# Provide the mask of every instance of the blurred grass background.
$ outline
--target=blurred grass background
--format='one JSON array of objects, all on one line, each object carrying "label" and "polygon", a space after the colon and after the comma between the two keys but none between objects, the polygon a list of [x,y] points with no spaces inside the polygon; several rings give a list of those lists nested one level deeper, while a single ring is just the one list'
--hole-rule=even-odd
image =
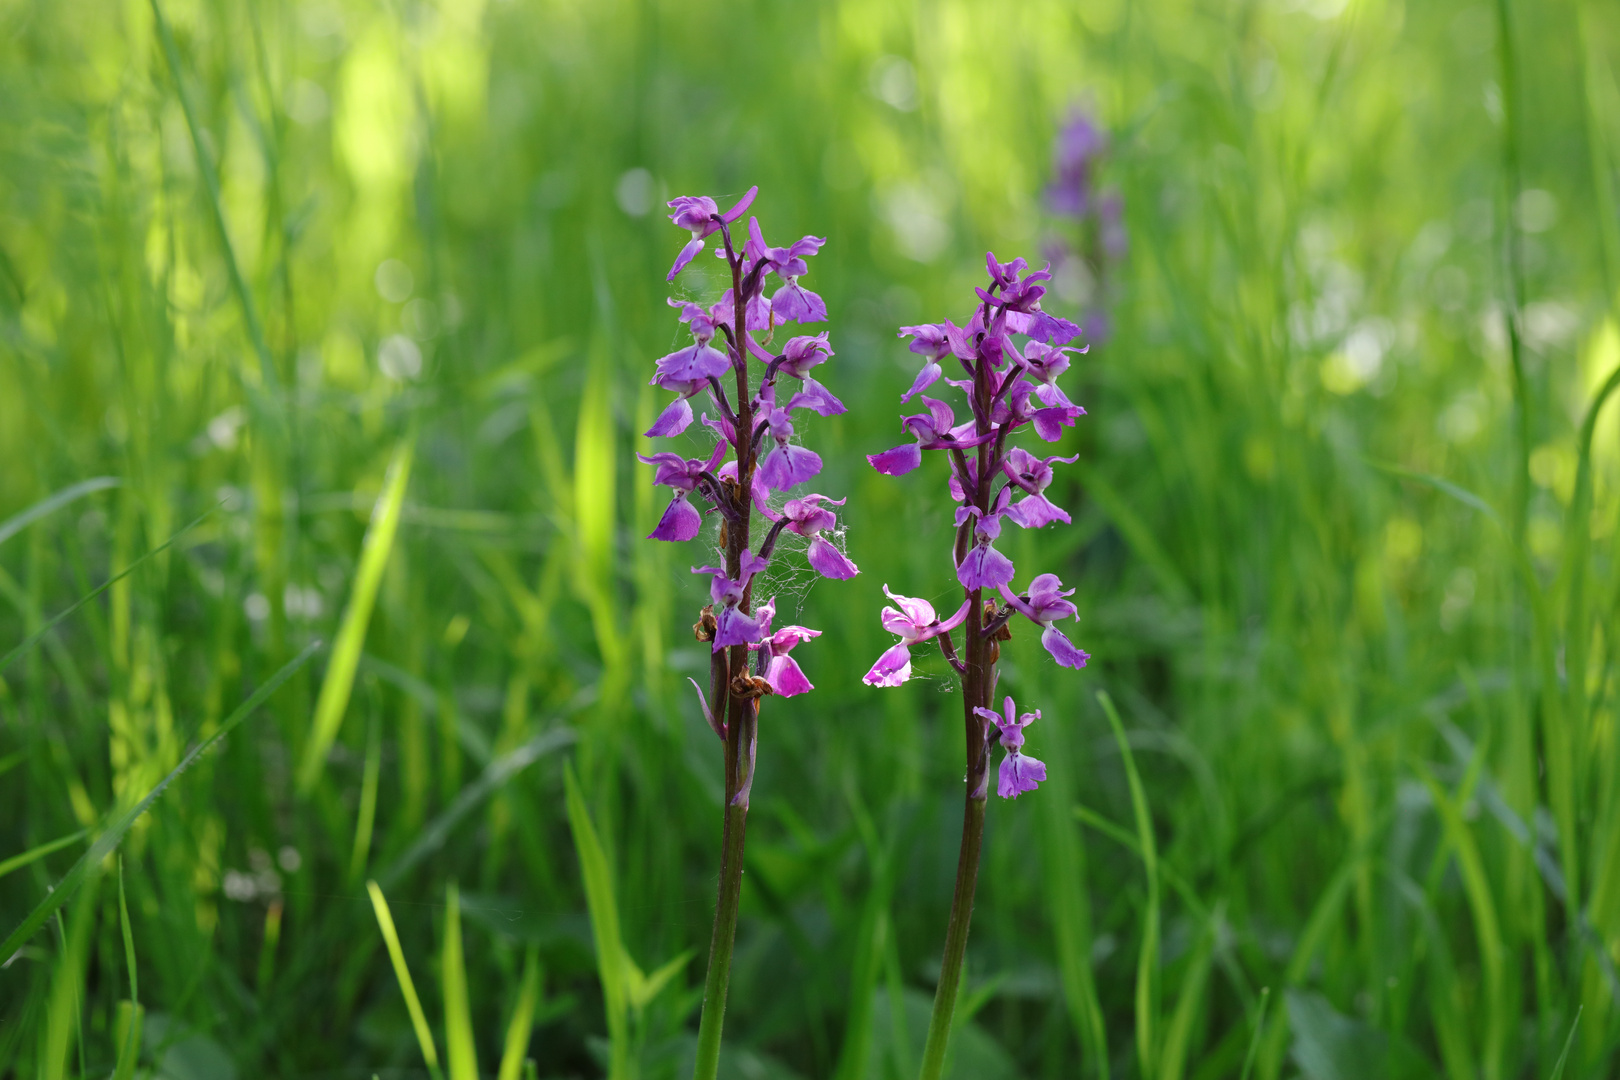
[{"label": "blurred grass background", "polygon": [[[5,1],[0,29],[0,648],[13,644],[205,515],[0,671],[0,931],[20,924],[96,834],[312,639],[335,642],[160,798],[107,863],[0,971],[0,1076],[423,1076],[422,1029],[456,1080],[488,1075],[674,1077],[691,1057],[719,845],[720,756],[683,681],[707,666],[687,628],[703,598],[702,551],[643,542],[664,503],[632,456],[662,399],[643,383],[678,334],[661,279],[682,238],[659,213],[672,194],[734,194],[757,182],[768,237],[829,236],[808,282],[828,300],[836,355],[824,379],[852,411],[809,428],[863,575],[848,584],[776,579],[786,613],[827,633],[798,653],[817,693],[766,705],[725,1066],[730,1077],[906,1077],[917,1065],[954,869],[962,767],[951,683],[937,658],[904,690],[872,691],[858,679],[883,646],[880,585],[942,600],[953,592],[941,474],[882,479],[861,458],[898,441],[897,400],[915,370],[894,328],[966,314],[984,249],[1038,259],[1070,225],[1042,211],[1054,130],[1078,103],[1113,133],[1098,182],[1123,196],[1129,249],[1100,290],[1072,276],[1050,306],[1072,316],[1106,301],[1111,329],[1069,377],[1090,415],[1063,447],[1083,456],[1051,492],[1076,524],[1014,541],[1014,558],[1077,585],[1088,671],[1063,675],[1026,632],[1004,650],[1004,686],[1044,715],[1030,742],[1054,776],[1038,795],[994,807],[952,1075],[1072,1077],[1523,1077],[1612,1075],[1620,1026],[1620,764],[1615,701],[1620,415],[1593,408],[1620,360],[1618,13],[1589,1],[1215,0],[704,2]],[[1116,743],[1093,694],[1118,701],[1127,737]],[[408,966],[425,1020],[414,1026],[396,966]],[[377,913],[398,929],[394,964]]]}]

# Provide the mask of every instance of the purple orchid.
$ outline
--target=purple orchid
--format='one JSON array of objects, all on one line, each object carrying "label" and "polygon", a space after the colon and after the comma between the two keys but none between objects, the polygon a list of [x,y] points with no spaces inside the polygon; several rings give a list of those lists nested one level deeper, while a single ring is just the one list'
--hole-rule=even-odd
[{"label": "purple orchid", "polygon": [[762,632],[759,621],[742,610],[751,578],[768,565],[768,560],[751,553],[744,553],[741,572],[732,578],[724,568],[708,566],[691,569],[693,573],[711,575],[711,596],[716,609],[714,613],[717,625],[711,651],[717,652],[726,646],[751,644],[760,641]]},{"label": "purple orchid", "polygon": [[670,282],[704,247],[706,238],[734,221],[744,213],[752,203],[759,188],[755,186],[750,188],[736,204],[722,215],[713,199],[706,196],[680,196],[666,204],[674,211],[668,216],[677,227],[690,231],[692,238],[679,253],[666,279]]},{"label": "purple orchid", "polygon": [[959,528],[972,519],[973,544],[957,566],[958,579],[964,588],[973,591],[988,587],[997,587],[1012,581],[1015,571],[1012,561],[993,547],[993,541],[999,537],[1001,529],[1000,522],[1006,511],[986,513],[976,506],[969,505],[958,509],[956,517]]},{"label": "purple orchid", "polygon": [[982,707],[974,709],[976,715],[995,724],[999,730],[1001,744],[1007,751],[999,767],[998,795],[1004,798],[1015,798],[1020,794],[1036,790],[1038,783],[1046,779],[1046,771],[1044,763],[1021,752],[1025,740],[1023,729],[1042,716],[1039,710],[1017,716],[1013,698],[1006,696],[1001,714]]},{"label": "purple orchid", "polygon": [[[901,400],[919,396],[927,412],[901,417],[913,441],[868,456],[878,472],[897,476],[919,469],[924,451],[943,450],[949,469],[948,490],[956,505],[952,563],[965,597],[957,613],[943,622],[928,602],[888,593],[897,606],[882,609],[881,624],[901,640],[883,653],[863,679],[872,686],[901,686],[911,675],[913,645],[933,639],[962,683],[966,765],[964,830],[946,949],[924,1052],[923,1076],[937,1079],[943,1066],[971,916],[989,790],[990,738],[996,731],[1006,752],[1000,764],[997,791],[1005,799],[1035,790],[1047,776],[1045,763],[1023,753],[1024,730],[1041,712],[1018,714],[1010,696],[999,714],[990,708],[1002,642],[1011,639],[1011,618],[1021,613],[1041,627],[1041,642],[1060,665],[1078,669],[1089,659],[1054,624],[1079,612],[1055,574],[1038,575],[1025,595],[1012,592],[1015,562],[996,546],[1006,520],[1027,529],[1070,520],[1069,514],[1047,498],[1055,462],[1073,463],[1076,457],[1040,456],[1009,442],[1028,427],[1042,440],[1055,443],[1084,413],[1058,384],[1080,349],[1068,347],[1079,327],[1041,309],[1053,276],[1049,266],[1034,270],[1022,257],[1005,262],[987,252],[988,285],[975,289],[977,304],[964,325],[947,321],[903,327],[899,334],[926,363]],[[923,393],[941,383],[963,394],[969,417],[959,425],[953,406]],[[946,378],[943,363],[949,357],[960,363],[965,378]],[[960,654],[952,631],[965,641]]]},{"label": "purple orchid", "polygon": [[[1048,236],[1042,248],[1054,265],[1054,277],[1075,284],[1071,287],[1081,295],[1082,321],[1090,341],[1105,341],[1109,324],[1108,307],[1115,291],[1112,280],[1114,266],[1127,255],[1129,245],[1123,219],[1123,201],[1117,189],[1098,189],[1096,173],[1108,154],[1108,134],[1085,109],[1076,108],[1054,138],[1053,182],[1045,191],[1047,207],[1056,218],[1065,219],[1061,232]],[[1045,341],[1049,335],[1035,332],[1034,337]],[[1065,344],[1067,339],[1052,338],[1056,344]]]},{"label": "purple orchid", "polygon": [[927,600],[896,595],[885,584],[884,591],[899,607],[885,607],[880,616],[885,629],[900,636],[902,640],[884,652],[862,680],[870,686],[899,686],[910,678],[911,662],[910,647],[947,634],[961,624],[968,616],[971,601],[967,601],[948,619],[940,620],[933,606]]},{"label": "purple orchid", "polygon": [[649,456],[637,454],[639,461],[656,466],[654,485],[671,486],[675,494],[649,539],[680,541],[693,539],[701,529],[702,514],[689,503],[687,497],[704,483],[713,480],[713,471],[727,449],[724,442],[717,445],[707,461],[683,458],[677,453],[663,452]]},{"label": "purple orchid", "polygon": [[811,479],[821,471],[822,461],[818,454],[791,442],[794,432],[788,409],[771,408],[761,423],[764,433],[776,444],[759,463],[759,475],[763,485],[772,490],[784,490]]},{"label": "purple orchid", "polygon": [[775,273],[784,283],[770,298],[771,310],[786,320],[801,323],[823,322],[827,320],[827,309],[821,297],[797,284],[799,277],[809,272],[805,258],[815,255],[826,242],[825,238],[806,236],[787,248],[773,248],[766,244],[756,219],[751,218],[745,254],[759,266],[761,273]]},{"label": "purple orchid", "polygon": [[[769,500],[821,473],[822,458],[799,443],[793,413],[833,416],[846,412],[844,404],[810,374],[835,355],[827,333],[793,337],[773,352],[772,337],[778,325],[827,321],[825,301],[799,283],[826,239],[807,235],[784,249],[767,245],[758,220],[750,217],[746,242],[739,245],[731,226],[752,206],[758,188],[752,188],[724,214],[708,196],[683,196],[670,201],[672,223],[691,234],[666,277],[672,281],[717,233],[731,284],[711,307],[681,299],[668,300],[691,335],[691,343],[657,360],[651,384],[675,395],[648,430],[647,437],[681,436],[693,426],[693,399],[707,393],[709,406],[700,422],[717,437],[713,450],[700,460],[672,451],[637,456],[657,468],[654,481],[675,491],[650,539],[688,541],[702,533],[705,513],[718,517],[719,560],[692,570],[710,578],[710,599],[693,628],[698,639],[712,644],[708,687],[693,683],[705,721],[724,743],[724,828],[710,977],[700,1020],[694,1076],[714,1080],[718,1066],[726,984],[740,900],[745,829],[758,745],[760,701],[766,696],[794,697],[814,689],[791,652],[822,632],[798,625],[773,629],[775,600],[751,610],[753,587],[770,565],[783,530],[806,538],[809,566],[824,578],[849,579],[858,569],[823,533],[836,528],[835,500],[819,493],[787,499],[778,511]],[[773,524],[756,547],[750,541],[756,513]],[[765,373],[754,387],[750,356],[765,364]],[[782,377],[798,381],[791,394],[776,385]],[[765,282],[774,274],[782,283],[768,296]],[[694,495],[710,504],[700,510]]]},{"label": "purple orchid", "polygon": [[1004,583],[998,587],[1009,608],[1016,611],[1042,627],[1041,643],[1060,665],[1077,669],[1084,668],[1090,657],[1084,650],[1078,648],[1054,625],[1058,620],[1071,617],[1078,618],[1078,609],[1067,597],[1073,593],[1073,589],[1063,590],[1061,581],[1055,574],[1043,573],[1033,580],[1027,593],[1022,596],[1014,594]]},{"label": "purple orchid", "polygon": [[1023,528],[1040,528],[1055,521],[1069,524],[1072,520],[1067,512],[1051,503],[1043,494],[1054,478],[1052,462],[1074,463],[1079,456],[1039,458],[1020,448],[1014,447],[1009,450],[1002,467],[1013,484],[1028,494],[1025,498],[1009,506],[1004,515]]},{"label": "purple orchid", "polygon": [[917,468],[921,462],[921,451],[932,449],[965,449],[979,445],[994,437],[992,433],[973,434],[971,422],[960,426],[955,425],[954,412],[947,403],[921,396],[929,412],[902,417],[902,426],[917,439],[914,444],[905,444],[867,457],[869,462],[880,472],[890,475],[899,475]]},{"label": "purple orchid", "polygon": [[912,385],[901,397],[903,404],[932,385],[944,374],[940,362],[944,357],[952,355],[953,349],[951,334],[961,332],[948,321],[940,324],[924,324],[899,328],[898,337],[912,337],[909,350],[926,358],[924,365]]},{"label": "purple orchid", "polygon": [[782,511],[786,530],[808,539],[807,558],[812,568],[825,577],[843,580],[855,577],[859,569],[838,548],[820,535],[824,531],[833,529],[836,525],[836,516],[826,506],[843,506],[846,500],[834,500],[819,494],[811,494],[785,503]]},{"label": "purple orchid", "polygon": [[790,651],[801,642],[820,636],[823,632],[796,625],[785,626],[771,633],[770,627],[775,615],[775,597],[770,601],[760,606],[757,613],[762,640],[749,648],[760,652],[763,660],[761,675],[775,694],[785,697],[797,696],[814,688],[796,661],[789,656]]}]

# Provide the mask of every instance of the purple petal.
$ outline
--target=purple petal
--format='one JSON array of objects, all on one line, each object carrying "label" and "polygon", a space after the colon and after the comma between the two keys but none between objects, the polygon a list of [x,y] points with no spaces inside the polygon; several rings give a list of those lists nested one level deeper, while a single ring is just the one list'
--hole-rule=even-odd
[{"label": "purple petal", "polygon": [[657,377],[663,380],[676,379],[688,381],[705,381],[711,376],[717,377],[727,374],[731,367],[729,359],[723,353],[705,344],[696,343],[660,358],[657,362]]},{"label": "purple petal", "polygon": [[1055,521],[1060,521],[1068,525],[1072,520],[1067,512],[1053,504],[1042,495],[1031,495],[1008,508],[1004,516],[1024,528],[1034,529],[1043,527]]},{"label": "purple petal", "polygon": [[819,295],[792,282],[777,291],[770,300],[774,311],[789,320],[799,323],[827,322],[828,314],[825,303]]},{"label": "purple petal", "polygon": [[786,404],[786,409],[807,408],[824,417],[839,415],[847,411],[845,406],[821,384],[807,377],[803,381],[803,389],[793,395]]},{"label": "purple petal", "polygon": [[1054,625],[1048,624],[1043,631],[1041,638],[1042,643],[1059,665],[1076,669],[1083,669],[1089,659],[1089,654],[1078,648]]},{"label": "purple petal", "polygon": [[988,587],[995,587],[1009,582],[1014,578],[1015,570],[1012,561],[989,544],[976,544],[969,552],[958,569],[958,578],[963,587],[970,590]]},{"label": "purple petal", "polygon": [[757,194],[758,189],[756,185],[751,187],[737,203],[722,216],[724,221],[729,224],[742,215],[749,207]]},{"label": "purple petal", "polygon": [[1036,790],[1038,783],[1046,779],[1046,770],[1043,762],[1020,753],[1010,752],[1003,758],[999,769],[998,794],[1004,798],[1015,798],[1020,794]]},{"label": "purple petal", "polygon": [[1032,417],[1037,434],[1045,441],[1056,442],[1061,439],[1064,427],[1073,426],[1078,416],[1084,414],[1084,409],[1072,406],[1068,408],[1058,407],[1037,409]]},{"label": "purple petal", "polygon": [[662,437],[678,435],[689,426],[693,418],[693,411],[687,398],[678,398],[664,410],[650,429],[645,433],[647,437]]},{"label": "purple petal", "polygon": [[908,645],[902,642],[893,646],[882,654],[862,680],[866,685],[891,687],[900,685],[909,679],[911,672],[910,652]]},{"label": "purple petal", "polygon": [[786,697],[803,693],[814,688],[802,671],[798,664],[790,656],[775,656],[768,664],[764,677],[776,694]]},{"label": "purple petal", "polygon": [[908,443],[874,455],[868,455],[868,461],[879,472],[888,475],[900,475],[916,469],[921,464],[921,450],[917,443]]},{"label": "purple petal", "polygon": [[780,444],[765,456],[760,465],[757,474],[763,484],[770,490],[784,490],[814,477],[820,472],[822,465],[819,455],[805,448],[788,444]]},{"label": "purple petal", "polygon": [[819,536],[813,536],[809,543],[807,556],[811,567],[824,577],[841,580],[847,580],[857,575],[859,569],[831,543]]},{"label": "purple petal", "polygon": [[728,646],[752,644],[761,640],[762,634],[758,623],[754,616],[742,614],[737,608],[728,606],[718,611],[716,636],[713,645],[713,652]]},{"label": "purple petal", "polygon": [[686,492],[678,492],[669,504],[655,529],[647,538],[668,541],[687,541],[698,535],[702,525],[702,514],[686,500]]},{"label": "purple petal", "polygon": [[683,247],[665,280],[670,282],[704,248],[705,243],[703,239],[694,238]]},{"label": "purple petal", "polygon": [[937,363],[930,361],[920,371],[910,389],[902,395],[902,403],[909,402],[911,397],[927,389],[943,375],[942,367]]}]

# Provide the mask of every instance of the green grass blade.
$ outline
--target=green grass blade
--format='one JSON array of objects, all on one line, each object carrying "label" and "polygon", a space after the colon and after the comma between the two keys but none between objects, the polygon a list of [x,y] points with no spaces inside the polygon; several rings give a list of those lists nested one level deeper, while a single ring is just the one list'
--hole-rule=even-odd
[{"label": "green grass blade", "polygon": [[[81,992],[96,904],[93,889],[87,889],[74,903],[66,929],[61,932],[62,949],[53,974],[41,1042],[39,1070],[40,1080],[65,1080],[70,1043],[81,1022]],[[81,1034],[79,1075],[83,1075]]]},{"label": "green grass blade", "polygon": [[441,848],[459,823],[481,802],[513,777],[548,753],[574,743],[578,735],[570,728],[558,728],[539,735],[489,763],[477,781],[461,789],[449,806],[424,828],[416,842],[375,877],[385,889],[395,885],[424,859]]},{"label": "green grass blade", "polygon": [[1261,1044],[1267,1007],[1269,1003],[1270,987],[1262,987],[1260,994],[1260,999],[1254,1028],[1245,1057],[1240,1080],[1249,1080]]},{"label": "green grass blade", "polygon": [[497,1080],[520,1080],[533,1025],[533,1017],[540,1000],[542,973],[537,946],[531,945],[526,952],[522,986],[507,1029]]},{"label": "green grass blade", "polygon": [[1583,1008],[1578,1010],[1561,1052],[1550,1075],[1548,1080],[1561,1080],[1566,1067],[1567,1061],[1579,1027]]},{"label": "green grass blade", "polygon": [[1206,925],[1184,973],[1178,1001],[1165,1031],[1159,1064],[1160,1080],[1181,1080],[1195,1032],[1195,1027],[1210,973],[1216,937],[1214,925]]},{"label": "green grass blade", "polygon": [[1503,1012],[1505,985],[1505,946],[1500,930],[1490,883],[1478,846],[1454,798],[1419,761],[1414,761],[1415,770],[1429,791],[1439,813],[1447,842],[1457,857],[1465,891],[1473,916],[1485,981],[1486,1008],[1485,1039],[1481,1055],[1485,1077],[1490,1078],[1502,1075],[1501,1057],[1509,1034],[1507,1029],[1510,1022]]},{"label": "green grass blade", "polygon": [[476,1052],[462,942],[459,895],[458,887],[452,882],[447,888],[447,908],[441,967],[447,1049],[447,1065],[449,1080],[478,1080]]},{"label": "green grass blade", "polygon": [[236,298],[241,307],[249,338],[258,359],[264,387],[273,392],[279,389],[280,382],[253,297],[236,256],[224,210],[216,164],[206,147],[190,94],[185,85],[177,46],[159,0],[150,1],[163,52],[189,132],[199,173],[203,178],[214,225]]},{"label": "green grass blade", "polygon": [[566,809],[580,866],[592,926],[610,1041],[609,1080],[625,1080],[629,1075],[630,1064],[628,1018],[628,989],[623,966],[624,955],[611,874],[606,855],[592,823],[573,769],[570,765],[565,767]]},{"label": "green grass blade", "polygon": [[328,753],[340,727],[348,703],[373,607],[394,541],[411,469],[415,441],[409,436],[397,445],[364,538],[358,568],[333,646],[332,653],[317,702],[298,777],[298,790],[306,795],[312,791],[321,774]]},{"label": "green grass blade", "polygon": [[0,545],[4,543],[35,521],[84,496],[92,493],[122,485],[120,477],[103,476],[89,479],[70,486],[40,501],[0,523]]},{"label": "green grass blade", "polygon": [[89,833],[89,829],[83,829],[76,832],[41,845],[0,862],[0,878],[10,873],[81,839]]},{"label": "green grass blade", "polygon": [[[1088,1066],[1095,1069],[1101,1080],[1109,1080],[1106,1024],[1091,963],[1094,940],[1089,896],[1086,889],[1085,843],[1066,808],[1074,801],[1067,768],[1050,770],[1051,796],[1037,802],[1043,856],[1046,903],[1053,930],[1057,964],[1067,1010]],[[1066,747],[1068,736],[1061,725],[1055,725],[1045,734],[1046,744],[1059,762],[1073,760]]]},{"label": "green grass blade", "polygon": [[120,929],[130,986],[130,1000],[134,1003],[139,1004],[138,972],[133,934],[128,912],[124,883],[122,856],[118,860],[119,909]]},{"label": "green grass blade", "polygon": [[1123,726],[1110,696],[1104,691],[1099,691],[1096,696],[1110,723],[1126,770],[1148,889],[1147,903],[1142,918],[1142,940],[1138,958],[1135,995],[1137,1047],[1142,1076],[1156,1075],[1159,1053],[1158,1016],[1158,974],[1160,919],[1160,891],[1156,844],[1149,805]]},{"label": "green grass blade", "polygon": [[375,881],[368,881],[367,888],[377,921],[410,1017],[425,1064],[434,1080],[442,1080],[436,1046],[408,968],[389,907],[381,889]]},{"label": "green grass blade", "polygon": [[374,709],[368,724],[367,747],[349,871],[350,882],[357,882],[363,877],[366,862],[369,857],[375,817],[380,770],[381,748],[381,718]]},{"label": "green grass blade", "polygon": [[317,641],[308,645],[231,713],[212,736],[198,745],[139,802],[115,818],[100,834],[85,853],[23,921],[0,945],[0,957],[10,958],[78,888],[88,872],[114,851],[132,826],[163,793],[174,780],[247,718],[303,665],[322,645]]},{"label": "green grass blade", "polygon": [[122,856],[118,860],[118,885],[120,930],[129,979],[130,999],[119,1004],[115,1034],[119,1050],[112,1080],[132,1080],[139,1057],[143,1012],[139,1000],[137,966],[134,939],[129,917],[124,882]]},{"label": "green grass blade", "polygon": [[216,504],[168,538],[161,544],[142,555],[95,589],[81,597],[71,605],[46,622],[36,631],[0,658],[0,673],[4,672],[17,658],[25,654],[59,624],[148,561],[162,553],[188,532],[214,513],[220,507]]}]

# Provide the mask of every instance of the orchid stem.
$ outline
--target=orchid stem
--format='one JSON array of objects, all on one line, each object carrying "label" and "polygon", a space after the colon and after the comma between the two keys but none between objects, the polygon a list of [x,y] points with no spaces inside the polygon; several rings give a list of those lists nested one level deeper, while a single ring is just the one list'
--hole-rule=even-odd
[{"label": "orchid stem", "polygon": [[[716,652],[711,664],[726,671],[725,806],[718,896],[694,1067],[694,1080],[715,1080],[718,1071],[723,1025],[741,893],[746,822],[757,732],[756,702],[739,697],[730,686],[730,678],[747,676],[747,648],[731,646],[729,660]],[[722,222],[721,230],[732,272],[736,336],[731,339],[739,400],[734,425],[739,500],[744,508],[737,521],[730,523],[726,535],[726,572],[735,580],[741,578],[741,558],[748,550],[753,456],[749,436],[753,422],[747,384],[745,301],[741,279],[741,261],[733,251],[729,231]],[[745,585],[739,609],[746,613],[750,608],[751,584]]]},{"label": "orchid stem", "polygon": [[967,773],[963,831],[956,879],[940,975],[926,1039],[920,1076],[924,1080],[939,1080],[943,1072],[960,985],[975,896],[987,806],[989,756],[985,722],[974,710],[987,706],[994,683],[994,664],[983,628],[983,608],[979,590],[972,590],[965,630],[967,656],[963,681]]},{"label": "orchid stem", "polygon": [[744,840],[747,812],[747,805],[731,805],[729,797],[725,811],[718,901],[712,938],[694,1071],[694,1080],[713,1080],[717,1075],[730,968],[735,939],[742,878]]}]

